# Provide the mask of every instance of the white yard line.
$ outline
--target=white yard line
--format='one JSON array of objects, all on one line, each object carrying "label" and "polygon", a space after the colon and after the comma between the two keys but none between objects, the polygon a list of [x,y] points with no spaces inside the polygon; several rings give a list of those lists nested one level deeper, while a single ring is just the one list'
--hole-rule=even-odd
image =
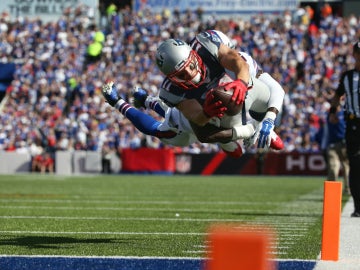
[{"label": "white yard line", "polygon": [[46,209],[69,210],[82,210],[101,211],[105,210],[118,211],[169,211],[188,212],[206,212],[215,213],[213,212],[220,213],[235,213],[239,212],[243,214],[245,213],[252,214],[257,213],[261,213],[276,214],[276,212],[259,210],[251,209],[220,209],[198,208],[193,209],[191,208],[166,208],[152,207],[154,208],[148,207],[92,207],[70,206],[37,206],[39,205],[27,206],[1,205],[0,208],[5,209]]},{"label": "white yard line", "polygon": [[23,199],[19,199],[5,198],[0,199],[0,202],[7,202],[12,203],[10,202],[29,203],[73,203],[96,204],[137,204],[135,205],[142,204],[153,204],[172,205],[176,204],[193,205],[260,205],[258,204],[265,205],[275,205],[282,204],[282,202],[260,202],[238,201],[195,201],[168,201],[164,200],[164,201],[159,200],[155,201],[147,201],[125,200],[91,200],[73,199],[75,200],[69,199],[27,199],[25,196]]},{"label": "white yard line", "polygon": [[[139,221],[174,221],[179,222],[177,221],[194,222],[242,222],[245,220],[239,219],[219,219],[213,218],[209,219],[205,218],[183,218],[179,217],[173,218],[162,218],[140,217],[82,217],[76,216],[78,217],[64,216],[13,216],[5,215],[0,217],[0,219],[45,219],[68,220],[125,220],[130,221],[128,220]],[[303,225],[305,227],[298,226],[295,228],[293,227],[294,223],[289,223],[287,224],[281,223],[277,224],[268,224],[269,226],[276,225],[277,228],[283,231],[288,231],[286,230],[295,231],[307,231],[307,228]],[[254,223],[250,225],[255,225]]]},{"label": "white yard line", "polygon": [[87,234],[94,235],[164,235],[179,236],[194,235],[199,236],[206,235],[206,233],[200,233],[178,232],[127,232],[101,232],[93,231],[95,232],[77,231],[66,231],[68,232],[60,231],[24,231],[19,230],[15,231],[0,231],[0,233],[15,234],[53,234],[70,235],[74,235],[78,234],[87,235]]}]

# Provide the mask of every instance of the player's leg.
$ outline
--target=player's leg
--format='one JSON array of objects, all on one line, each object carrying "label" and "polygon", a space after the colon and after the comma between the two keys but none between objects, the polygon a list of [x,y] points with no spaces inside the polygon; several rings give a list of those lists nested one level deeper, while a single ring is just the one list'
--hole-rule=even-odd
[{"label": "player's leg", "polygon": [[272,130],[270,133],[271,142],[270,143],[270,148],[274,150],[280,150],[284,149],[284,143],[277,133],[276,132]]},{"label": "player's leg", "polygon": [[133,107],[128,103],[121,99],[121,104],[119,104],[118,109],[123,115],[127,117],[138,130],[145,134],[153,136],[160,138],[171,138],[177,135],[175,131],[169,130],[159,130],[159,126],[161,125],[161,122],[156,120],[156,119],[149,115]]},{"label": "player's leg", "polygon": [[233,157],[234,158],[238,158],[242,156],[244,152],[242,147],[239,142],[234,141],[232,141],[228,143],[220,143],[218,144],[223,151],[229,156]]},{"label": "player's leg", "polygon": [[109,82],[104,84],[102,89],[102,93],[108,103],[112,106],[117,109],[126,117],[127,117],[138,130],[147,135],[156,136],[154,137],[163,138],[163,137],[170,138],[176,136],[176,132],[169,130],[159,130],[158,128],[162,122],[156,120],[151,116],[137,109],[132,106],[118,95],[117,91],[114,87],[113,82]]}]

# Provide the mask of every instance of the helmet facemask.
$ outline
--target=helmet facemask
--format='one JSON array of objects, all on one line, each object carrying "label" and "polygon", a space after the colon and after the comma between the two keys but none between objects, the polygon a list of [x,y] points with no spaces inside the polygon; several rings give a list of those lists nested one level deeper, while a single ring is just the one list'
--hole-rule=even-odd
[{"label": "helmet facemask", "polygon": [[175,84],[181,87],[186,90],[197,88],[204,82],[205,77],[206,73],[206,69],[201,58],[195,51],[191,50],[189,56],[185,62],[180,63],[179,67],[176,67],[176,71],[167,75],[168,78]]}]

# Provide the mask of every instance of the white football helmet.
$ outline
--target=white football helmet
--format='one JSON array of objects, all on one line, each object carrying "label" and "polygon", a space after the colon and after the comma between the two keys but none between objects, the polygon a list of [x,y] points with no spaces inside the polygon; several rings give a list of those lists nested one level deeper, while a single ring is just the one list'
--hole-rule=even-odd
[{"label": "white football helmet", "polygon": [[175,39],[169,39],[165,41],[158,47],[156,55],[156,63],[159,69],[174,83],[185,89],[189,89],[198,88],[203,82],[206,75],[206,69],[201,58],[188,44],[181,40]]}]

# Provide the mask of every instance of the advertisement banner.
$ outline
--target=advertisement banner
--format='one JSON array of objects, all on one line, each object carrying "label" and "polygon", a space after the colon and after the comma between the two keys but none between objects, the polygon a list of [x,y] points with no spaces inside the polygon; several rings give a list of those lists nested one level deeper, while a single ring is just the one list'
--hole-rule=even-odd
[{"label": "advertisement banner", "polygon": [[44,22],[56,20],[62,15],[64,10],[69,7],[75,8],[81,5],[85,5],[91,7],[95,10],[98,8],[98,0],[0,0],[0,11],[9,13],[12,18],[20,17],[33,19],[36,18],[41,18]]},{"label": "advertisement banner", "polygon": [[122,172],[151,173],[167,173],[171,174],[175,172],[175,155],[172,149],[163,149],[143,148],[133,149],[127,148],[122,150],[121,156],[122,164]]},{"label": "advertisement banner", "polygon": [[264,154],[244,154],[241,158],[237,159],[232,158],[223,153],[209,154],[186,154],[184,153],[176,155],[176,174],[182,174],[209,175],[313,175],[317,176],[326,175],[326,163],[324,157],[321,153],[299,153],[295,152],[289,153],[279,153],[271,152]]},{"label": "advertisement banner", "polygon": [[158,149],[146,148],[132,149],[123,149],[121,156],[122,164],[122,172],[136,172],[159,173],[163,172],[180,174],[205,175],[293,175],[316,176],[326,176],[327,165],[324,156],[320,153],[301,153],[297,152],[285,153],[270,152],[261,154],[245,153],[242,157],[237,159],[227,156],[224,152],[199,154],[179,153],[174,153],[172,149]]},{"label": "advertisement banner", "polygon": [[176,8],[182,11],[189,9],[194,10],[201,7],[205,14],[215,14],[219,15],[234,14],[269,13],[280,12],[287,9],[294,10],[298,7],[299,0],[228,0],[224,1],[214,0],[134,0],[134,10],[137,11],[148,8],[155,12],[161,12],[165,8],[172,10]]}]

